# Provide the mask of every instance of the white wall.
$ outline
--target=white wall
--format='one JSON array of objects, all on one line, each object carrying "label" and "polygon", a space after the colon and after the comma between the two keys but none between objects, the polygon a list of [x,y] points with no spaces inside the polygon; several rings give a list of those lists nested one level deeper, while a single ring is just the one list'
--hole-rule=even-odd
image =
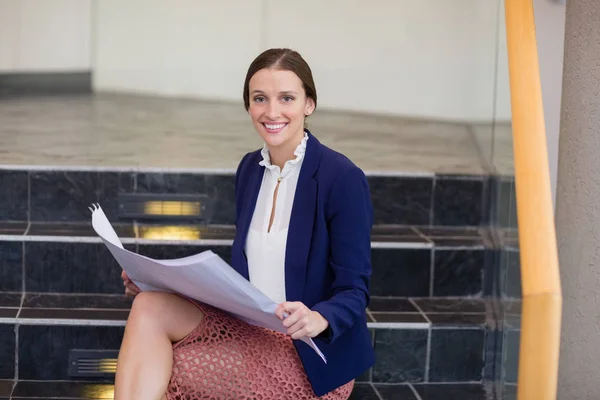
[{"label": "white wall", "polygon": [[[497,1],[463,0],[456,2],[445,0],[373,0],[367,3],[359,0],[245,0],[226,0],[218,2],[211,0],[132,0],[125,2],[117,0],[95,1],[94,85],[97,90],[130,91],[163,95],[240,100],[243,81],[248,65],[259,52],[270,47],[291,47],[301,52],[313,69],[321,107],[453,120],[489,121],[493,114],[495,92]],[[509,101],[498,101],[497,118],[508,119],[510,115]]]},{"label": "white wall", "polygon": [[534,5],[538,51],[540,66],[540,72],[547,139],[550,174],[554,200],[556,196],[556,189],[558,162],[558,149],[560,126],[562,87],[563,64],[565,29],[565,18],[566,6],[556,1],[550,0],[534,0]]},{"label": "white wall", "polygon": [[53,0],[49,1],[31,0],[0,0],[0,72],[47,72],[70,71],[89,71],[91,67],[91,51],[90,47],[91,25],[91,0]]}]

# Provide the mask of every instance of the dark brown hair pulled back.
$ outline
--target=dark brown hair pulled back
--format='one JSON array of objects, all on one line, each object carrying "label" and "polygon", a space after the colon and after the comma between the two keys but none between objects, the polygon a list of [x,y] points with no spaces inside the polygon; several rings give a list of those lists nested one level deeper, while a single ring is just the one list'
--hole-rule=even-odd
[{"label": "dark brown hair pulled back", "polygon": [[250,65],[244,82],[243,97],[246,111],[248,111],[250,103],[249,97],[249,81],[255,73],[264,68],[271,68],[290,71],[296,74],[301,81],[307,97],[313,99],[316,109],[317,101],[317,94],[311,70],[309,66],[299,53],[293,50],[285,48],[272,48],[261,53]]}]

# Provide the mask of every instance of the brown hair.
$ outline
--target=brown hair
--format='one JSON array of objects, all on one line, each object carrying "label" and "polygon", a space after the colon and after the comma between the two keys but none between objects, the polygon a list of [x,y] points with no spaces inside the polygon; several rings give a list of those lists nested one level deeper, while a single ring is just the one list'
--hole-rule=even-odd
[{"label": "brown hair", "polygon": [[293,50],[285,48],[272,48],[261,53],[250,65],[244,82],[243,97],[246,111],[248,111],[250,103],[249,97],[249,82],[253,75],[260,70],[266,68],[272,68],[280,70],[286,70],[295,73],[302,82],[302,85],[307,97],[313,100],[316,109],[317,101],[317,94],[311,70],[309,66],[299,53]]}]

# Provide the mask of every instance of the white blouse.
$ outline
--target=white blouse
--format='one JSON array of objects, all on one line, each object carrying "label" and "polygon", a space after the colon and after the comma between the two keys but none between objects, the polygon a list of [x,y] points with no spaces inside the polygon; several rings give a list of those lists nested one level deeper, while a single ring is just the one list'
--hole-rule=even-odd
[{"label": "white blouse", "polygon": [[[265,167],[263,178],[254,213],[251,222],[245,246],[245,252],[247,256],[250,282],[262,292],[278,304],[286,301],[285,282],[285,258],[288,230],[296,188],[301,167],[304,158],[308,137],[307,132],[293,154],[297,157],[286,162],[282,170],[277,166],[271,164],[268,150],[265,144],[261,152],[263,160],[258,164]],[[274,192],[280,179],[279,188],[277,194],[273,223],[270,231],[268,231],[273,205]]]}]

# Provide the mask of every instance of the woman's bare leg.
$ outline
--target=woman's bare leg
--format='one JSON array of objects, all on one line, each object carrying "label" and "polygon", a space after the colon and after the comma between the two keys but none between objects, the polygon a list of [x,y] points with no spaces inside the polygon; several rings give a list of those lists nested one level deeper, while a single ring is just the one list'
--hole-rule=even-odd
[{"label": "woman's bare leg", "polygon": [[172,364],[172,343],[181,340],[193,330],[202,320],[203,314],[197,307],[187,300],[175,295],[161,292],[143,292],[136,296],[127,322],[124,336],[119,355],[115,383],[115,400],[163,400],[171,376]]}]

